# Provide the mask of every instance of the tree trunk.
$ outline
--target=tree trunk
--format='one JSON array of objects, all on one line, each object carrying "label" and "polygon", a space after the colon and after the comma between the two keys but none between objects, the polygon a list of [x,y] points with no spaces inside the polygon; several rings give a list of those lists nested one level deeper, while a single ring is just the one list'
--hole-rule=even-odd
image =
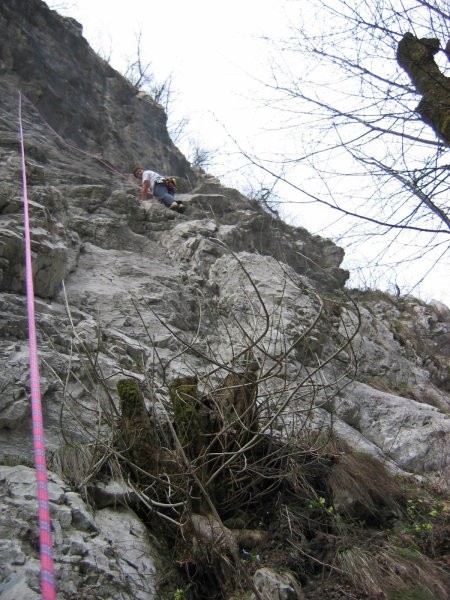
[{"label": "tree trunk", "polygon": [[[450,78],[442,74],[434,59],[440,47],[438,39],[417,38],[410,33],[406,33],[398,45],[397,54],[397,60],[399,64],[406,72],[410,78],[416,90],[422,97],[416,109],[423,120],[432,127],[436,134],[446,145],[450,145]],[[448,58],[449,54],[445,52]]]}]

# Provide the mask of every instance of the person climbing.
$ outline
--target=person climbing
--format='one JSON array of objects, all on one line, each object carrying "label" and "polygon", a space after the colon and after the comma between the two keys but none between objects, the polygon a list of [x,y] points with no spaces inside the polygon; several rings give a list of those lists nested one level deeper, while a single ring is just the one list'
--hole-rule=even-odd
[{"label": "person climbing", "polygon": [[163,204],[170,209],[183,214],[185,210],[185,205],[180,201],[175,200],[174,193],[175,186],[170,184],[170,179],[166,178],[151,170],[145,170],[140,167],[136,167],[133,172],[134,177],[141,180],[142,184],[141,191],[141,200],[143,201],[148,198],[149,193],[158,199]]}]

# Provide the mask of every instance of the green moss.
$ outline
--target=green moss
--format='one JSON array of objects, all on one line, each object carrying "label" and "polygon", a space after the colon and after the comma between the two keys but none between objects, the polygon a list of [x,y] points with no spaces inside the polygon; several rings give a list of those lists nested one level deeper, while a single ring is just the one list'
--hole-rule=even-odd
[{"label": "green moss", "polygon": [[136,411],[141,409],[143,402],[143,397],[137,381],[132,379],[127,379],[118,381],[117,387],[119,398],[119,403],[122,415],[128,417],[130,417],[136,413]]},{"label": "green moss", "polygon": [[450,116],[446,115],[442,115],[438,123],[438,132],[444,137],[448,137],[450,133]]},{"label": "green moss", "polygon": [[121,418],[119,427],[123,448],[123,452],[129,461],[141,469],[151,471],[156,468],[157,445],[156,444],[156,433],[151,423],[147,413],[143,394],[137,381],[133,379],[126,379],[118,382],[117,386],[121,411]]},{"label": "green moss", "polygon": [[181,398],[185,400],[197,400],[197,378],[193,377],[181,377],[183,378],[178,378],[169,383],[169,393],[172,403],[177,397]]},{"label": "green moss", "polygon": [[185,446],[197,438],[202,432],[199,415],[196,406],[198,400],[197,379],[193,377],[187,377],[185,378],[179,378],[173,381],[169,385],[169,395],[173,406],[175,427],[178,436],[182,445]]}]

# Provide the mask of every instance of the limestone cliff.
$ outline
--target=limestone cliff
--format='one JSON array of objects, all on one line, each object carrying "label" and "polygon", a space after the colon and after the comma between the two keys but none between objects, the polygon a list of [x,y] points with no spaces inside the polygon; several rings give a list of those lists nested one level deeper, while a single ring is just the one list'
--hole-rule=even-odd
[{"label": "limestone cliff", "polygon": [[[170,380],[195,375],[202,393],[209,394],[225,374],[245,369],[250,356],[258,368],[258,402],[261,418],[274,437],[334,435],[351,447],[381,460],[392,472],[430,482],[442,492],[448,475],[450,311],[438,303],[427,305],[414,299],[345,290],[346,273],[340,267],[344,252],[332,242],[273,218],[260,205],[190,166],[168,137],[165,112],[149,97],[140,97],[133,87],[90,49],[77,22],[56,15],[40,0],[3,0],[0,6],[0,390],[0,477],[1,541],[0,598],[38,598],[38,567],[29,402],[26,304],[24,290],[22,193],[17,121],[21,91],[31,228],[44,422],[48,454],[56,572],[60,598],[157,598],[161,545],[136,514],[136,497],[111,470],[96,481],[103,448],[114,443],[119,409],[117,382],[127,377],[140,383],[152,421],[166,428]],[[130,172],[136,162],[178,178],[187,213],[179,216],[153,201],[142,203]],[[70,451],[74,447],[90,447],[90,468]],[[352,498],[344,490],[336,504],[351,506]],[[268,575],[261,568],[255,582]]]}]

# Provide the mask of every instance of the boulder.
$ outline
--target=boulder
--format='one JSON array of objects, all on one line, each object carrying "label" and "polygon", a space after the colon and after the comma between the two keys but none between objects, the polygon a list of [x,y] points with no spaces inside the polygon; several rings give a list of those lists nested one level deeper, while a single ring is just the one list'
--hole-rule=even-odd
[{"label": "boulder", "polygon": [[253,581],[256,588],[261,597],[261,600],[303,600],[304,596],[300,585],[294,576],[289,572],[279,572],[269,568],[261,568],[256,571],[253,577]]}]

